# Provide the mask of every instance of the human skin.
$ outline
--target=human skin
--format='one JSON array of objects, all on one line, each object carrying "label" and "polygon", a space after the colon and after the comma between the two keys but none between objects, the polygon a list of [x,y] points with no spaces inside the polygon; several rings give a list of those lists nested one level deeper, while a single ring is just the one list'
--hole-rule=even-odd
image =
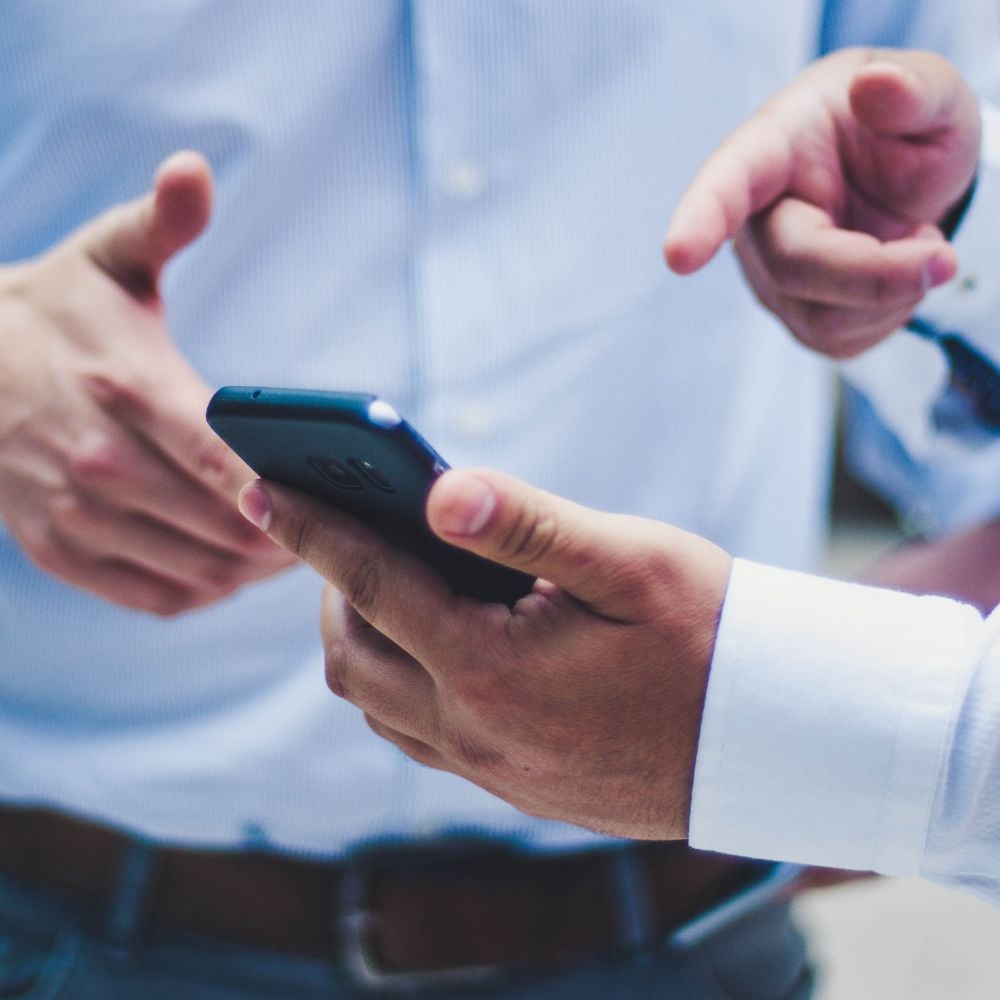
[{"label": "human skin", "polygon": [[208,163],[194,152],[180,152],[163,162],[149,194],[107,212],[37,259],[0,268],[0,518],[31,560],[58,578],[123,606],[169,616],[211,602],[249,581],[272,574],[293,560],[246,524],[234,506],[238,490],[252,473],[206,426],[203,413],[212,391],[180,354],[169,333],[159,286],[163,267],[205,229],[211,212],[212,180]]},{"label": "human skin", "polygon": [[275,540],[311,564],[328,580],[321,616],[328,684],[335,693],[363,709],[370,727],[420,762],[461,775],[533,815],[566,820],[607,833],[634,838],[679,839],[686,835],[694,757],[715,633],[730,568],[730,557],[711,543],[665,524],[589,510],[490,470],[452,471],[436,482],[428,501],[428,520],[442,538],[540,578],[533,592],[510,608],[458,596],[420,560],[383,542],[351,517],[275,483],[249,486],[241,496],[242,510]]},{"label": "human skin", "polygon": [[874,345],[908,320],[927,290],[948,281],[956,272],[957,258],[940,227],[968,191],[975,174],[981,140],[977,99],[953,67],[936,53],[846,48],[817,61],[730,134],[705,161],[676,208],[663,246],[667,265],[684,276],[703,268],[726,241],[732,239],[746,277],[759,299],[807,346],[836,358],[848,358]]},{"label": "human skin", "polygon": [[[333,693],[361,708],[371,728],[420,763],[460,775],[528,813],[631,839],[677,839],[687,837],[695,759],[711,660],[731,566],[731,557],[710,542],[659,522],[589,510],[487,469],[447,471],[434,485],[426,506],[430,526],[446,541],[540,578],[531,593],[510,608],[458,596],[422,561],[387,544],[354,518],[296,491],[272,483],[252,482],[239,497],[242,511],[276,541],[311,564],[327,581],[321,616],[327,682]],[[954,559],[971,559],[980,569],[962,578],[963,598],[986,608],[996,599],[1000,530],[994,522],[938,542],[924,543],[912,558],[899,552],[867,575],[872,581],[921,593],[945,591],[956,578]],[[796,888],[834,884],[858,874],[811,868]]]}]

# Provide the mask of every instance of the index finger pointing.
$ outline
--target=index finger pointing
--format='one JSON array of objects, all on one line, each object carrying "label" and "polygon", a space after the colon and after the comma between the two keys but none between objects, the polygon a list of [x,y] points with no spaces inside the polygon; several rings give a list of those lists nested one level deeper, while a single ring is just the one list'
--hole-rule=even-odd
[{"label": "index finger pointing", "polygon": [[706,265],[723,244],[737,233],[750,216],[772,202],[786,189],[791,169],[791,153],[786,136],[770,113],[765,109],[736,129],[708,158],[699,170],[675,209],[664,243],[664,256],[669,267],[678,274],[689,274]]}]

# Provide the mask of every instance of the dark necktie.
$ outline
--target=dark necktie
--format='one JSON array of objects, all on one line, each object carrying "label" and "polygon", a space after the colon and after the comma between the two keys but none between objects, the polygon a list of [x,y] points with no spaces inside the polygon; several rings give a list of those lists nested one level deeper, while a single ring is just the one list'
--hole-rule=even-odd
[{"label": "dark necktie", "polygon": [[949,364],[952,384],[965,399],[972,413],[980,425],[995,433],[1000,433],[1000,370],[992,361],[957,334],[940,330],[930,322],[914,317],[906,325],[908,329],[920,336],[937,344],[944,354]]}]

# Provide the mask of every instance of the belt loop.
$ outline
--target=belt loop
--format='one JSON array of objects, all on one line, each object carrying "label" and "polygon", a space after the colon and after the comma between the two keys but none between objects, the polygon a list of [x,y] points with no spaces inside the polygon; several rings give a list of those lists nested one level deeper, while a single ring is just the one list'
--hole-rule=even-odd
[{"label": "belt loop", "polygon": [[611,849],[608,853],[608,875],[621,947],[630,952],[641,952],[652,946],[659,936],[654,920],[655,913],[648,862],[646,852],[632,843]]},{"label": "belt loop", "polygon": [[106,928],[106,940],[109,953],[122,960],[133,952],[146,933],[162,866],[161,854],[150,843],[137,839],[128,839],[123,847],[118,877],[108,904]]}]

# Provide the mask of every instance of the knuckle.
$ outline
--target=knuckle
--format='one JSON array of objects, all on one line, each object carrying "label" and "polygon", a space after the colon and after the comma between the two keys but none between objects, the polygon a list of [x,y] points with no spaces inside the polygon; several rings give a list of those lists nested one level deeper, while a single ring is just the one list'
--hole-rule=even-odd
[{"label": "knuckle", "polygon": [[73,493],[63,493],[52,499],[49,509],[49,516],[53,530],[61,535],[67,535],[71,536],[86,532],[93,528],[94,521],[93,514],[77,494]]},{"label": "knuckle", "polygon": [[365,618],[370,618],[376,613],[381,589],[382,568],[377,556],[366,553],[359,553],[348,565],[340,582],[341,589],[349,603]]},{"label": "knuckle", "polygon": [[122,373],[112,373],[101,371],[84,376],[84,383],[90,395],[102,409],[121,418],[136,421],[143,421],[148,419],[152,409],[154,383],[138,372]]},{"label": "knuckle", "polygon": [[768,260],[767,273],[777,293],[796,299],[809,301],[819,299],[823,293],[823,286],[831,280],[829,270],[817,254],[798,246],[784,244],[781,248],[775,249]]},{"label": "knuckle", "polygon": [[234,454],[222,439],[214,435],[209,436],[194,430],[190,453],[196,473],[200,478],[210,482],[224,480],[232,467],[234,460]]},{"label": "knuckle", "polygon": [[688,566],[678,558],[676,546],[661,546],[652,545],[639,564],[633,567],[628,580],[622,582],[622,590],[635,596],[636,606],[646,605],[651,597],[654,601],[664,593],[676,596],[682,592],[688,578]]},{"label": "knuckle", "polygon": [[796,293],[802,285],[804,268],[808,263],[801,247],[781,231],[781,209],[772,209],[751,220],[747,225],[746,232],[741,241],[745,255],[752,253],[757,266],[769,283],[779,290],[788,294]]},{"label": "knuckle", "polygon": [[79,486],[92,486],[98,484],[104,484],[118,480],[125,474],[125,463],[121,448],[108,436],[103,434],[94,434],[66,457],[67,473],[71,482]]},{"label": "knuckle", "polygon": [[350,700],[350,693],[347,681],[347,660],[345,643],[340,636],[327,636],[324,640],[324,671],[326,684],[331,692],[341,698]]},{"label": "knuckle", "polygon": [[558,521],[551,506],[543,502],[536,502],[530,506],[520,507],[506,526],[498,541],[499,553],[502,558],[531,563],[544,559],[555,547],[558,534]]},{"label": "knuckle", "polygon": [[884,268],[879,268],[874,270],[867,276],[864,291],[867,298],[873,305],[882,305],[898,297],[899,283],[893,274]]},{"label": "knuckle", "polygon": [[734,233],[739,229],[744,216],[744,204],[732,200],[724,184],[718,183],[711,183],[707,189],[722,213],[726,233]]},{"label": "knuckle", "polygon": [[292,553],[300,558],[305,559],[312,547],[312,540],[314,532],[314,527],[312,523],[297,513],[286,512],[282,517],[274,519],[271,530],[280,538],[282,542]]}]

